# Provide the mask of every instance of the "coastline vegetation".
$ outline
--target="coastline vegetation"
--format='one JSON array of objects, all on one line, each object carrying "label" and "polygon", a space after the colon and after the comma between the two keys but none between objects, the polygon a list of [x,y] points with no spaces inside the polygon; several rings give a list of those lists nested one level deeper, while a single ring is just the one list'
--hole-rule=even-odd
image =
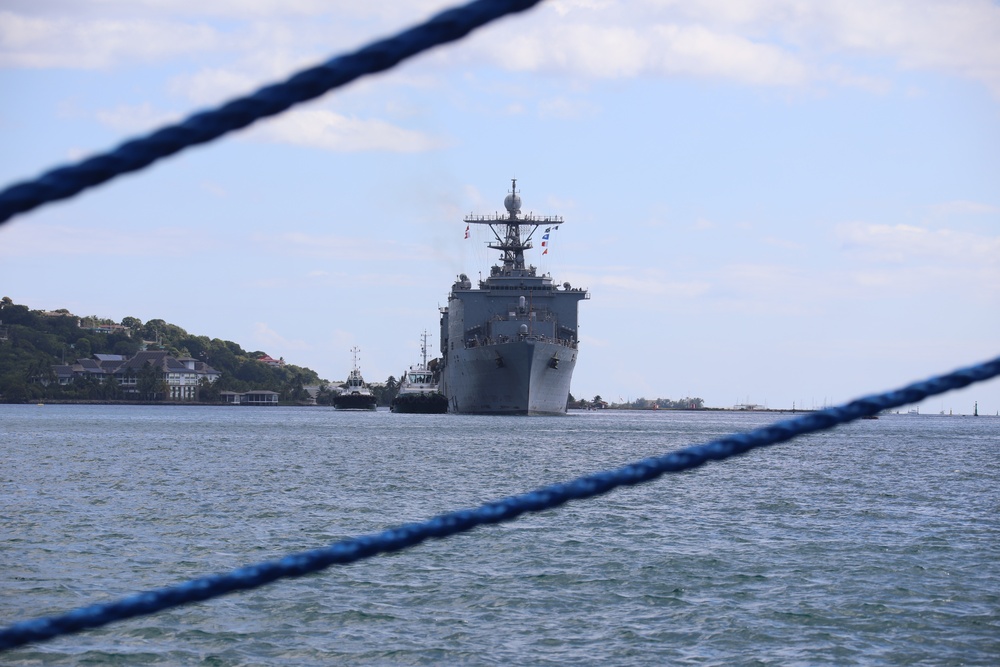
[{"label": "coastline vegetation", "polygon": [[[219,402],[221,391],[268,390],[278,392],[281,402],[305,402],[310,398],[305,386],[326,384],[314,370],[285,363],[277,366],[259,361],[269,356],[262,351],[247,351],[235,342],[191,334],[181,327],[157,318],[144,323],[135,317],[124,317],[120,324],[99,316],[79,317],[64,309],[53,311],[32,310],[5,296],[0,301],[0,402],[19,403],[46,400],[121,401],[121,392],[112,376],[102,382],[91,378],[75,378],[70,384],[60,385],[56,380],[53,367],[97,354],[112,354],[130,357],[142,350],[162,350],[177,358],[188,357],[204,362],[221,373],[215,382],[203,381],[197,401],[205,403]],[[149,396],[162,395],[150,386]],[[159,381],[150,372],[148,380],[154,384]]]},{"label": "coastline vegetation", "polygon": [[590,401],[584,398],[576,399],[570,393],[567,407],[571,409],[612,409],[635,410],[699,410],[710,409],[705,407],[703,399],[687,397],[675,400],[662,398],[651,399],[641,398],[624,401],[620,399],[616,402],[610,402],[597,395]]}]

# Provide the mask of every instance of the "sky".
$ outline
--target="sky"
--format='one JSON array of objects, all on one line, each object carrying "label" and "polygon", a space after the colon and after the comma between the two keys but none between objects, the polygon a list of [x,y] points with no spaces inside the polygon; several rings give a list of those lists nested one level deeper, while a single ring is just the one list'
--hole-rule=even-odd
[{"label": "sky", "polygon": [[[546,257],[530,250],[527,259],[558,282],[589,289],[590,299],[580,303],[580,353],[572,385],[573,396],[611,400],[699,397],[715,408],[749,402],[777,409],[828,406],[994,358],[1000,353],[1000,20],[1000,3],[984,0],[708,0],[550,1],[283,114],[65,201],[40,208],[0,227],[0,294],[35,309],[66,308],[80,316],[156,318],[315,370],[328,381],[347,377],[356,345],[365,379],[381,382],[419,360],[421,332],[428,331],[437,352],[439,312],[458,273],[485,274],[498,257],[478,228],[465,240],[463,216],[498,212],[515,176],[526,212],[565,217]],[[8,185],[91,155],[420,22],[451,3],[317,0],[5,0],[0,9],[0,183]],[[924,401],[921,413],[1000,414],[1000,379]]]}]

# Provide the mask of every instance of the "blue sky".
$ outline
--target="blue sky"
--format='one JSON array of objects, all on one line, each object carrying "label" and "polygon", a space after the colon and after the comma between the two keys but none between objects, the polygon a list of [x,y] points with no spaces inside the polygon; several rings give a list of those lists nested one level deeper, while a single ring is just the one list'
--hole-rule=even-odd
[{"label": "blue sky", "polygon": [[[314,369],[331,381],[345,378],[358,344],[365,378],[379,382],[417,361],[424,328],[437,340],[438,312],[457,273],[484,273],[495,260],[481,235],[464,240],[463,215],[500,210],[512,176],[517,176],[526,211],[566,217],[547,256],[528,259],[557,280],[590,289],[591,299],[581,304],[581,353],[572,387],[573,395],[611,399],[698,396],[717,408],[750,401],[777,409],[832,404],[995,357],[1000,347],[1000,4],[981,0],[805,2],[801,0],[580,2],[549,2],[285,114],[69,200],[22,215],[0,229],[0,293],[31,307],[110,317],[158,318]],[[345,2],[310,0],[34,2],[10,0],[0,10],[0,183],[8,184],[94,153],[420,21],[449,3]],[[1000,381],[926,400],[922,412],[1000,412]]]}]

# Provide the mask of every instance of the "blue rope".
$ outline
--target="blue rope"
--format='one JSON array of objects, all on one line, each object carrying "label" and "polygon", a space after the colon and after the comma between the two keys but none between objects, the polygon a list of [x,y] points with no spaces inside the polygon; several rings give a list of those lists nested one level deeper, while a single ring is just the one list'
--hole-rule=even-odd
[{"label": "blue rope", "polygon": [[431,538],[442,538],[469,531],[478,526],[510,521],[528,512],[540,512],[560,506],[571,500],[598,496],[621,486],[635,485],[656,479],[665,474],[693,469],[711,460],[723,460],[752,450],[786,441],[800,435],[823,430],[889,409],[920,401],[928,397],[1000,376],[999,358],[910,385],[895,391],[858,399],[848,403],[700,445],[685,448],[663,456],[644,459],[614,470],[597,473],[483,505],[476,509],[458,511],[437,516],[425,522],[408,524],[379,533],[341,541],[325,547],[238,569],[227,574],[204,577],[175,586],[141,593],[110,603],[84,607],[60,616],[47,617],[21,622],[0,631],[0,651],[37,641],[80,631],[190,603],[214,598],[234,591],[253,589],[282,578],[297,577],[320,571],[334,564],[346,564],[379,554],[402,550]]},{"label": "blue rope", "polygon": [[460,39],[475,29],[503,16],[523,11],[537,4],[541,0],[478,0],[443,12],[424,23],[393,36],[294,75],[285,82],[264,87],[251,95],[233,100],[213,110],[196,114],[181,123],[163,128],[144,137],[126,142],[111,152],[88,159],[74,165],[54,169],[33,180],[12,185],[0,192],[0,225],[15,216],[44,204],[71,197],[86,189],[100,184],[120,175],[139,170],[158,160],[192,146],[211,141],[224,134],[247,126],[256,121],[282,112],[294,105],[312,99],[363,76],[390,69],[405,59],[436,46]]}]

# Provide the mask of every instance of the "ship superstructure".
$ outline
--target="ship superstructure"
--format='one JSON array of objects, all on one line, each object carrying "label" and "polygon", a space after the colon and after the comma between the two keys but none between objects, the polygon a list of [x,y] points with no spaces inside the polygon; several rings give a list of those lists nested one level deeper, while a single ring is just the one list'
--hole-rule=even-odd
[{"label": "ship superstructure", "polygon": [[531,239],[540,226],[550,229],[565,223],[562,217],[525,215],[521,214],[521,198],[512,179],[512,187],[504,201],[506,215],[470,215],[463,220],[468,225],[487,225],[496,239],[487,246],[500,252],[500,263],[493,266],[488,277],[474,287],[466,274],[461,274],[452,286],[447,307],[441,309],[442,392],[448,398],[450,412],[478,414],[562,414],[566,412],[571,380],[578,353],[578,302],[589,298],[589,292],[566,283],[558,286],[548,274],[538,275],[535,266],[525,264],[524,252],[533,247]]}]

